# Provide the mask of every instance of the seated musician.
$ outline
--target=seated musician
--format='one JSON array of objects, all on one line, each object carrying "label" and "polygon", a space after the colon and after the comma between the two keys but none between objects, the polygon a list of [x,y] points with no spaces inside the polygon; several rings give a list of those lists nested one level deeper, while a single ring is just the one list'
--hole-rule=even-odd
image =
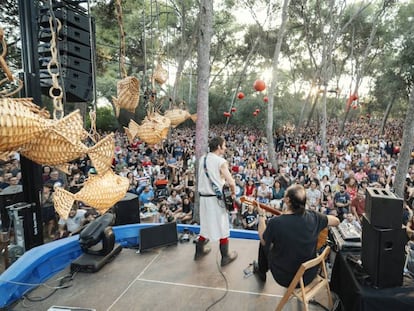
[{"label": "seated musician", "polygon": [[[272,218],[266,223],[264,210],[258,206],[259,221],[258,232],[260,239],[258,261],[253,263],[254,271],[264,283],[266,280],[266,272],[270,269],[276,282],[282,286],[288,287],[301,264],[317,256],[317,244],[319,235],[322,230],[328,226],[335,226],[339,225],[339,219],[331,215],[325,215],[313,210],[309,210],[305,208],[306,202],[306,193],[305,188],[301,185],[295,184],[288,187],[285,192],[284,203],[286,206],[282,215]],[[311,282],[317,273],[317,268],[308,270],[304,275],[305,285]]]}]

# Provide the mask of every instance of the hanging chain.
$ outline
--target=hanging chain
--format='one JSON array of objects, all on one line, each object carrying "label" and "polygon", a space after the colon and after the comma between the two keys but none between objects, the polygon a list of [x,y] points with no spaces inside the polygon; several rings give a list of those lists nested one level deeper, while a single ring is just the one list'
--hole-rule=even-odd
[{"label": "hanging chain", "polygon": [[[64,117],[64,112],[62,100],[63,96],[63,90],[59,83],[58,79],[60,72],[60,65],[58,59],[57,39],[57,35],[61,29],[61,24],[60,20],[55,17],[49,16],[49,22],[51,33],[50,48],[51,54],[51,58],[47,66],[48,71],[52,79],[52,85],[49,90],[49,94],[53,101],[53,119],[60,119]],[[56,22],[57,28],[55,32],[55,22]]]},{"label": "hanging chain", "polygon": [[90,124],[90,130],[88,134],[91,140],[95,143],[99,141],[100,140],[100,136],[97,130],[96,125],[96,111],[95,109],[91,109],[89,113],[91,126]]},{"label": "hanging chain", "polygon": [[2,50],[2,52],[0,56],[0,68],[3,70],[6,77],[0,81],[0,86],[1,86],[7,82],[13,82],[17,83],[17,86],[15,90],[11,90],[10,86],[6,88],[0,91],[0,97],[10,97],[19,92],[23,87],[23,82],[19,79],[16,81],[13,76],[9,68],[5,59],[6,58],[7,50],[7,45],[4,34],[4,30],[0,27],[0,38]]},{"label": "hanging chain", "polygon": [[119,26],[120,38],[120,65],[121,77],[122,79],[126,77],[127,77],[127,73],[125,65],[126,44],[125,43],[125,33],[123,25],[123,20],[122,5],[121,0],[117,0],[116,3],[116,14]]}]

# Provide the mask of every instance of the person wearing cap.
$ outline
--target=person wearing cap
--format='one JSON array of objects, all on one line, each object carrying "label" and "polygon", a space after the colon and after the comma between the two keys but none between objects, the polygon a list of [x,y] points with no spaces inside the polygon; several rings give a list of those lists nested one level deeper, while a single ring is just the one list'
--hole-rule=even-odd
[{"label": "person wearing cap", "polygon": [[262,178],[260,181],[260,184],[258,188],[257,186],[256,197],[257,201],[261,203],[267,204],[270,200],[272,193],[271,188],[266,184],[266,180]]}]

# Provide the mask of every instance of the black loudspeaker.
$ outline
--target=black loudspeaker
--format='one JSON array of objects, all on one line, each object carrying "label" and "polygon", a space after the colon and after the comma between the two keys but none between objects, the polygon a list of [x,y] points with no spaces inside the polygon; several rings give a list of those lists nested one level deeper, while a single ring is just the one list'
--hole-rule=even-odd
[{"label": "black loudspeaker", "polygon": [[[77,3],[72,2],[70,5],[57,3],[53,4],[53,10],[54,16],[61,22],[62,27],[58,35],[57,49],[59,56],[60,72],[59,83],[63,88],[68,102],[89,102],[92,98],[93,85],[92,78],[92,57],[91,36],[94,45],[94,36],[93,38],[94,25],[93,18],[91,21],[87,11]],[[38,46],[41,88],[43,93],[49,96],[49,90],[52,85],[52,80],[47,68],[48,63],[51,59],[50,41],[52,37],[49,21],[51,15],[49,7],[46,3],[40,10],[39,15],[39,34],[38,38],[41,43]],[[52,68],[55,74],[57,70],[53,65]]]},{"label": "black loudspeaker", "polygon": [[116,217],[115,220],[115,225],[120,225],[129,224],[140,223],[140,218],[139,203],[138,196],[134,194],[127,192],[124,198],[121,200],[113,207],[113,211]]},{"label": "black loudspeaker", "polygon": [[402,224],[403,212],[403,199],[397,198],[393,193],[388,190],[379,188],[367,188],[366,196],[365,213],[367,219],[373,226],[381,228],[396,229],[401,229]]},{"label": "black loudspeaker", "polygon": [[407,241],[407,237],[405,231],[401,226],[399,229],[388,229],[378,228],[372,225],[365,216],[363,216],[362,229],[362,263],[365,270],[371,277],[373,286],[381,288],[394,287],[401,286],[403,281],[404,255],[404,248]]},{"label": "black loudspeaker", "polygon": [[142,252],[157,247],[173,245],[178,243],[178,238],[176,222],[171,222],[173,223],[168,223],[160,225],[157,225],[141,229],[139,233],[139,248],[140,252]]}]

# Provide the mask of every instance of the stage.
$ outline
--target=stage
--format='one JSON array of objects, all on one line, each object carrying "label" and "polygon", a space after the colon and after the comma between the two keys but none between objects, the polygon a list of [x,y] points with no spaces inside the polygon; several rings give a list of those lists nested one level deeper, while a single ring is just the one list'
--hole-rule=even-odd
[{"label": "stage", "polygon": [[[277,304],[283,295],[284,289],[276,284],[269,271],[267,275],[267,283],[261,283],[254,274],[246,278],[243,270],[257,257],[258,241],[245,239],[231,238],[230,243],[230,248],[237,251],[239,255],[237,260],[223,268],[219,267],[220,255],[218,248],[218,243],[210,243],[212,247],[211,253],[198,261],[193,261],[194,249],[192,239],[188,242],[180,242],[176,245],[159,248],[138,254],[136,249],[124,248],[118,256],[96,273],[74,273],[72,281],[66,282],[62,286],[71,285],[70,287],[56,290],[48,299],[40,300],[53,292],[52,288],[59,285],[59,280],[70,273],[70,266],[51,278],[46,283],[49,287],[41,286],[29,292],[19,301],[12,305],[7,310],[47,310],[52,306],[61,306],[77,308],[101,310],[167,310],[171,311],[180,310],[235,310],[239,311],[268,310],[274,310]],[[293,298],[284,310],[302,310],[301,304]],[[324,310],[316,305],[311,305],[309,310]],[[323,303],[323,297],[318,299]],[[215,305],[207,309],[217,301]]]}]

